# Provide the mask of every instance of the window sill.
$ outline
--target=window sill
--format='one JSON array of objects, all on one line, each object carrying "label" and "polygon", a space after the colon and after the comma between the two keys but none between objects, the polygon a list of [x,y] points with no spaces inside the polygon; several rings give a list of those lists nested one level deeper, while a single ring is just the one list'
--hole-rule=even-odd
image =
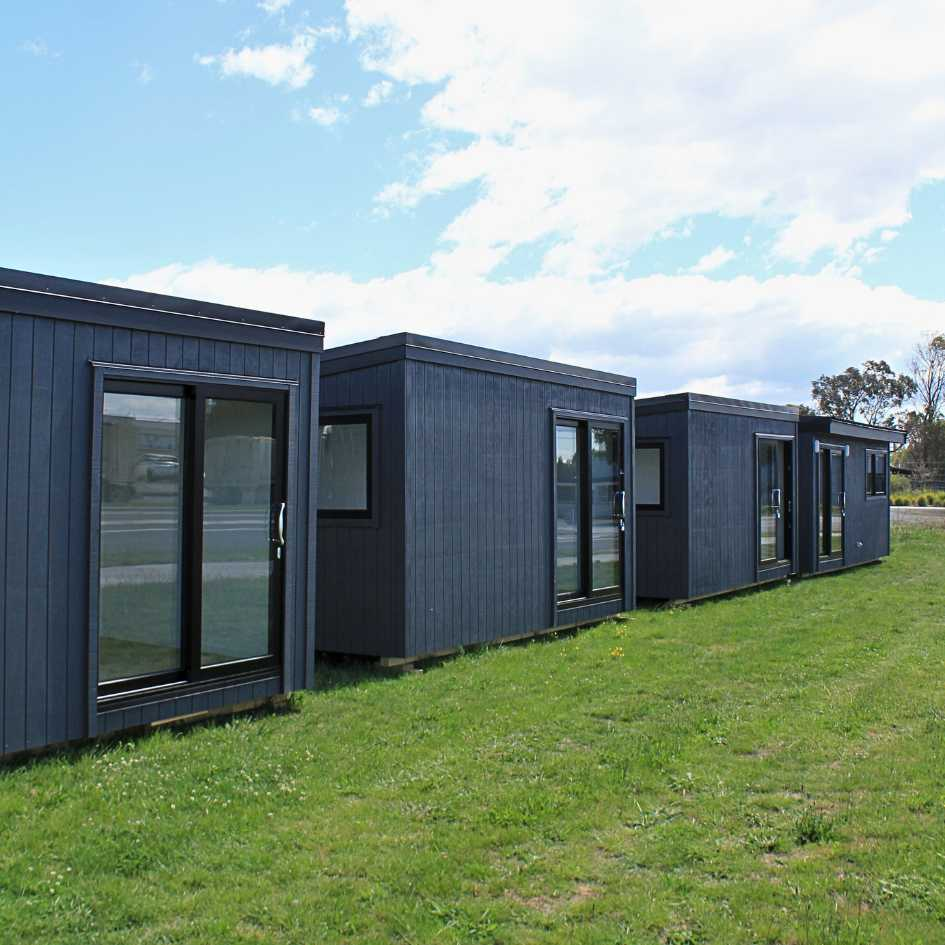
[{"label": "window sill", "polygon": [[99,712],[135,707],[171,699],[190,696],[233,686],[273,679],[281,679],[281,672],[275,667],[269,666],[254,671],[214,677],[194,682],[185,680],[151,687],[99,696],[97,700],[97,708]]}]

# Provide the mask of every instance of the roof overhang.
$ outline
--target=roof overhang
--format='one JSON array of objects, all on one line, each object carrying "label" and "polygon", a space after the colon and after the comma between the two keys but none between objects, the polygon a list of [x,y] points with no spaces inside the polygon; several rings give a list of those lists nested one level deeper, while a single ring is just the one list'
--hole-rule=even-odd
[{"label": "roof overhang", "polygon": [[800,421],[802,432],[901,445],[906,442],[907,434],[903,430],[861,423],[823,416],[803,416]]},{"label": "roof overhang", "polygon": [[149,331],[164,332],[320,352],[324,342],[324,323],[316,320],[261,311],[10,269],[0,268],[0,310],[18,314]]},{"label": "roof overhang", "polygon": [[641,398],[636,401],[636,412],[638,416],[646,416],[677,412],[703,412],[737,416],[742,416],[796,423],[799,415],[799,408],[785,405],[776,405],[764,403],[689,392],[647,398]]},{"label": "roof overhang", "polygon": [[413,360],[488,372],[635,397],[637,384],[634,378],[452,341],[407,333],[401,333],[329,349],[324,352],[321,374],[328,376],[384,363]]}]

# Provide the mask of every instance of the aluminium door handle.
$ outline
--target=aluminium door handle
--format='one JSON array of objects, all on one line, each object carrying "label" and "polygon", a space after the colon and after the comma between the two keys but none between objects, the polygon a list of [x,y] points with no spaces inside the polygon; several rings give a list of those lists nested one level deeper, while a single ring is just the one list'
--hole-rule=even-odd
[{"label": "aluminium door handle", "polygon": [[626,517],[626,490],[622,490],[615,492],[614,497],[615,516],[622,520]]},{"label": "aluminium door handle", "polygon": [[280,504],[277,516],[277,536],[272,540],[276,547],[276,555],[277,559],[281,559],[282,555],[282,549],[286,546],[285,531],[286,507],[286,502],[282,501]]}]

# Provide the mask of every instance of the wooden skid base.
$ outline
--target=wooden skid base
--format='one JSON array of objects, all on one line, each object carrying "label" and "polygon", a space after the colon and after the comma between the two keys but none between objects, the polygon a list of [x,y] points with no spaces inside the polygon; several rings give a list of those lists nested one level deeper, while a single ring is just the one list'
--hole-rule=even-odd
[{"label": "wooden skid base", "polygon": [[513,644],[561,633],[567,633],[585,627],[591,626],[611,620],[620,622],[627,619],[626,613],[620,613],[592,620],[560,625],[524,633],[505,636],[492,640],[463,647],[458,647],[407,657],[380,657],[373,661],[373,666],[393,672],[408,672],[417,670],[423,664],[453,657],[462,653],[480,650],[489,647]]}]

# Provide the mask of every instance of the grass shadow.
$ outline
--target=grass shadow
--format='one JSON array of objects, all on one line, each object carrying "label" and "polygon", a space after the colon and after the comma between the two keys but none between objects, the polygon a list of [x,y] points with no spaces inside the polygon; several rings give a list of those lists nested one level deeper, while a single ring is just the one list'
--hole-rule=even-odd
[{"label": "grass shadow", "polygon": [[17,753],[0,760],[0,775],[56,763],[75,764],[90,756],[107,755],[130,743],[136,744],[144,741],[163,729],[173,730],[174,734],[184,736],[193,730],[223,726],[238,718],[251,721],[270,717],[295,714],[301,710],[299,704],[291,695],[286,698],[274,699],[260,705],[235,711],[219,710],[212,714],[198,715],[137,726],[106,735],[46,746]]}]

